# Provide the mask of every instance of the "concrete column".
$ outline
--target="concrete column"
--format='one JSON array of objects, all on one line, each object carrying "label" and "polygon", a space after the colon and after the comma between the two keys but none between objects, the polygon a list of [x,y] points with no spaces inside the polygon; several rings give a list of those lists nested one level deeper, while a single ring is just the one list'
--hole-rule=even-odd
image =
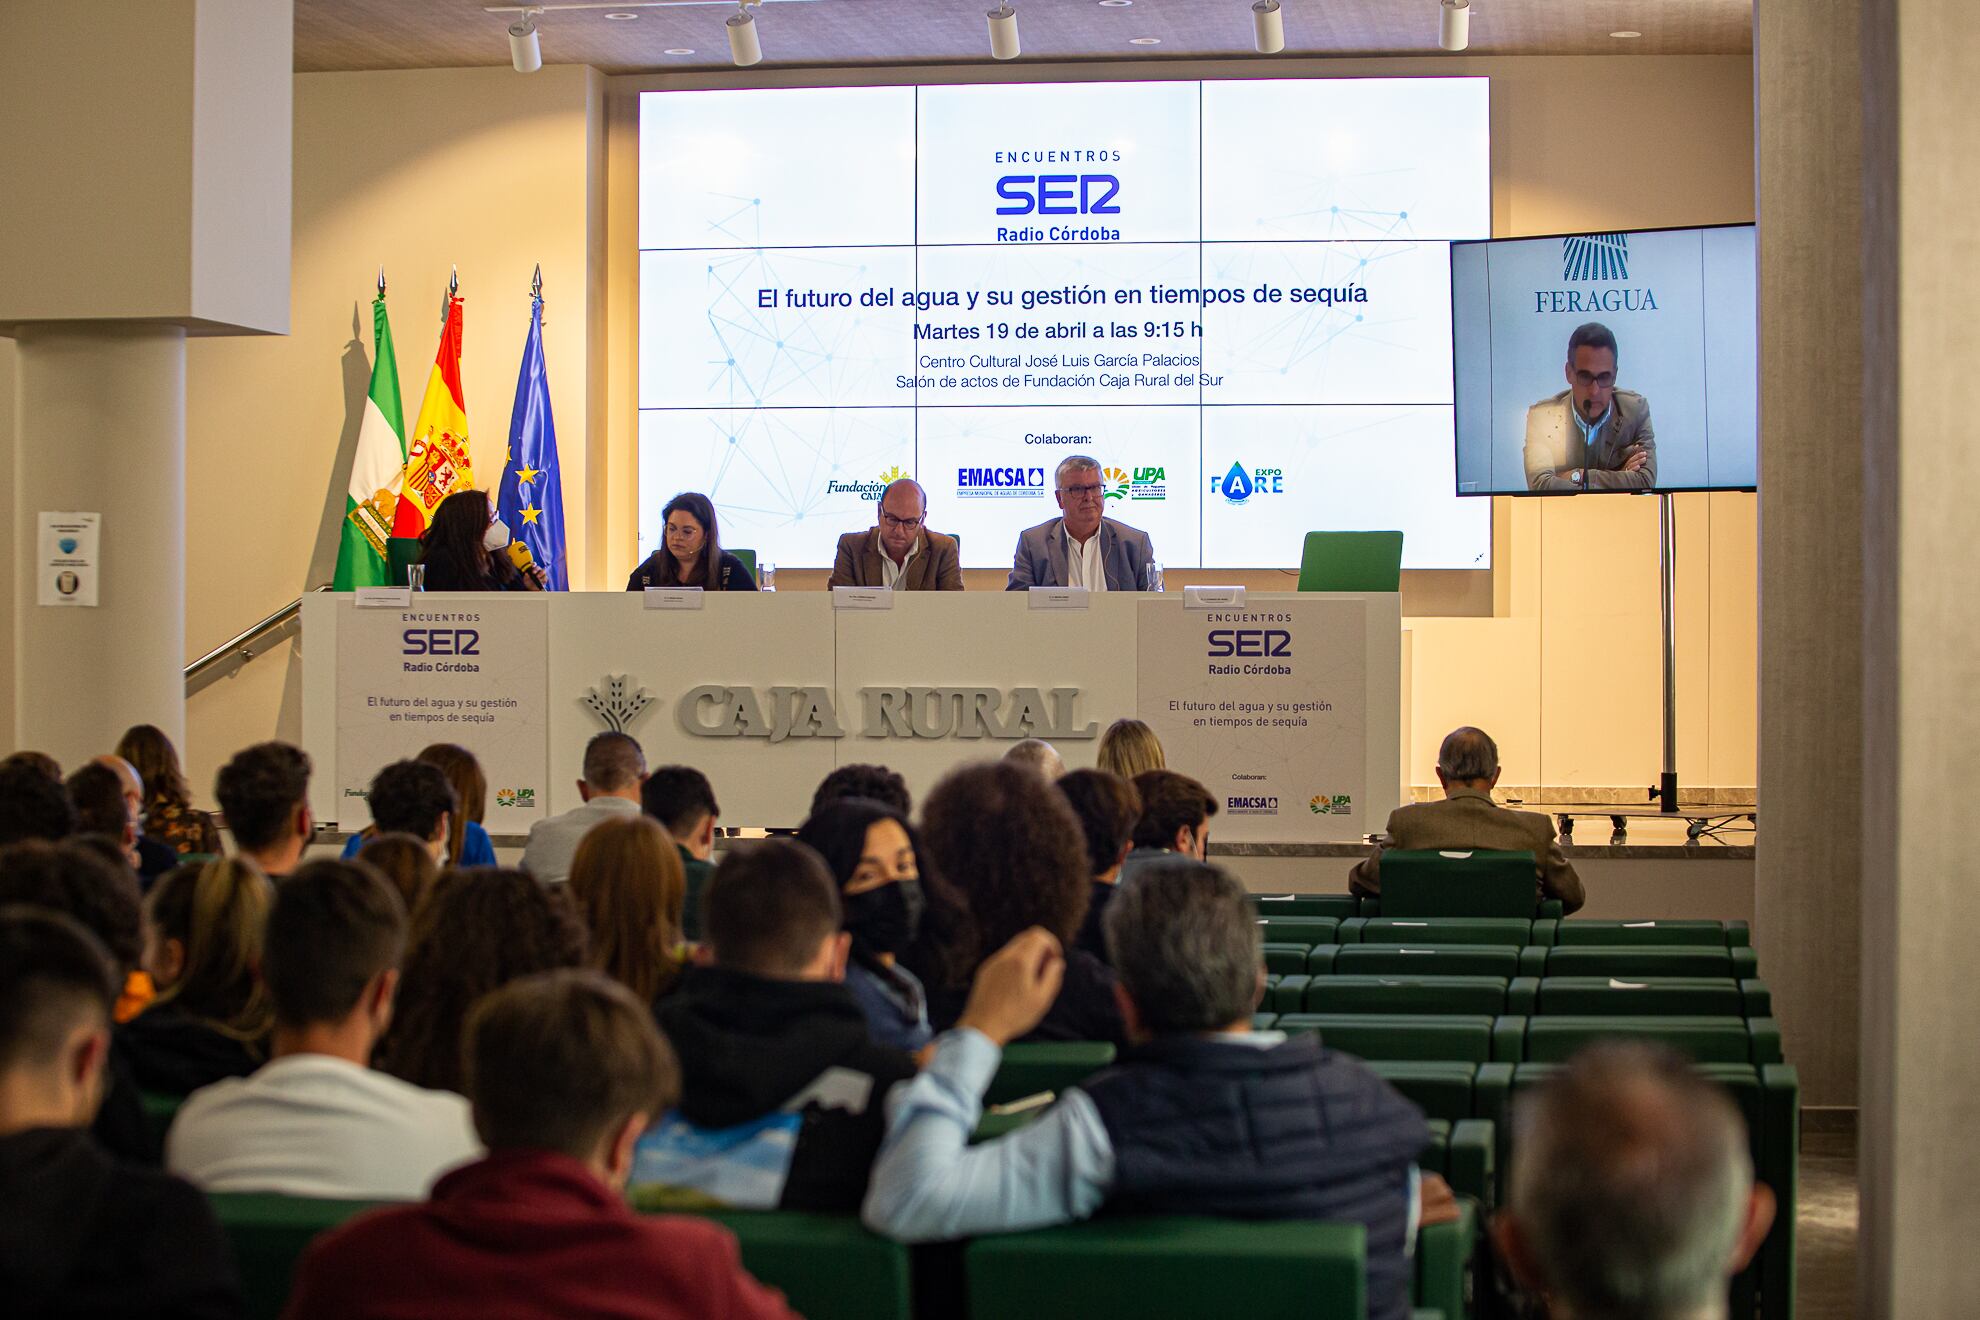
[{"label": "concrete column", "polygon": [[[15,600],[14,722],[19,745],[47,751],[68,767],[111,748],[132,723],[155,723],[182,744],[184,715],[185,329],[177,325],[53,325],[22,327],[16,344],[16,446],[13,461]],[[36,589],[38,513],[87,510],[102,514],[100,603],[96,608],[39,606]],[[210,513],[252,524],[252,494],[216,491]]]},{"label": "concrete column", "polygon": [[1973,1245],[1980,1232],[1980,1061],[1971,1026],[1980,1016],[1973,936],[1980,923],[1971,787],[1980,773],[1980,543],[1973,531],[1980,448],[1966,439],[1980,404],[1980,319],[1979,164],[1952,108],[1970,103],[1980,49],[1968,11],[1929,0],[1864,0],[1865,408],[1863,439],[1865,610],[1863,625],[1865,697],[1862,1066],[1860,1315],[1867,1317],[1964,1316],[1975,1311]]},{"label": "concrete column", "polygon": [[1853,1106],[1857,1096],[1858,897],[1865,825],[1860,814],[1862,661],[1857,625],[1863,599],[1861,413],[1860,101],[1857,0],[1832,0],[1815,13],[1804,6],[1755,5],[1756,197],[1759,230],[1760,600],[1758,780],[1761,814],[1756,863],[1755,944],[1781,1020],[1788,1059],[1800,1069],[1805,1106]]}]

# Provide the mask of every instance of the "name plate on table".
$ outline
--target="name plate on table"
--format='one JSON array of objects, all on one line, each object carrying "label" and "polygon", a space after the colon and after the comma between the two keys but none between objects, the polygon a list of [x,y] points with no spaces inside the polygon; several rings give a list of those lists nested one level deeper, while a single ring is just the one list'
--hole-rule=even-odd
[{"label": "name plate on table", "polygon": [[1035,610],[1086,610],[1089,605],[1090,592],[1087,588],[1034,587],[1028,589],[1029,608]]},{"label": "name plate on table", "polygon": [[1185,586],[1184,591],[1184,605],[1187,610],[1235,609],[1244,607],[1246,599],[1246,588],[1242,586],[1206,586]]},{"label": "name plate on table", "polygon": [[894,593],[891,588],[881,587],[836,586],[831,589],[834,609],[883,610],[892,610]]},{"label": "name plate on table", "polygon": [[354,606],[361,609],[406,608],[411,604],[411,589],[406,587],[372,587],[357,589],[354,594]]},{"label": "name plate on table", "polygon": [[643,590],[643,605],[645,609],[702,610],[705,594],[703,588],[664,588],[648,587]]}]

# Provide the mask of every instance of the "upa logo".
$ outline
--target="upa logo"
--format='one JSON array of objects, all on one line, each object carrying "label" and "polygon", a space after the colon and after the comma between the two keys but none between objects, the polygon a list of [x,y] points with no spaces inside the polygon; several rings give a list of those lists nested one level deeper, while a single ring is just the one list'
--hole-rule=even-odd
[{"label": "upa logo", "polygon": [[1117,500],[1127,498],[1130,489],[1131,481],[1130,473],[1120,468],[1109,466],[1102,469],[1103,487],[1103,496],[1105,500]]},{"label": "upa logo", "polygon": [[535,788],[499,788],[496,793],[496,805],[501,808],[532,809],[536,806]]},{"label": "upa logo", "polygon": [[1330,795],[1322,793],[1309,799],[1309,811],[1317,815],[1332,815],[1343,816],[1352,814],[1352,795]]}]

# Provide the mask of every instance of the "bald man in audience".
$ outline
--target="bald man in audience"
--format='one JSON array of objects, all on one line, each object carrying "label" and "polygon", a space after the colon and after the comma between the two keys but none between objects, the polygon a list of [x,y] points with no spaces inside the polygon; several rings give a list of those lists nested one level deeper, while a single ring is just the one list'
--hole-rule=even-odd
[{"label": "bald man in audience", "polygon": [[1374,853],[1351,870],[1348,883],[1353,894],[1372,897],[1380,895],[1380,866],[1383,849],[1525,851],[1534,854],[1539,897],[1559,900],[1569,915],[1584,906],[1584,886],[1558,843],[1551,819],[1544,814],[1500,808],[1491,797],[1501,773],[1497,744],[1482,730],[1466,726],[1449,733],[1440,748],[1437,772],[1446,800],[1406,805],[1393,811]]},{"label": "bald man in audience", "polygon": [[1013,744],[1006,752],[1003,759],[1024,766],[1037,772],[1049,783],[1055,782],[1067,772],[1062,757],[1050,743],[1036,738],[1027,738]]},{"label": "bald man in audience", "polygon": [[875,528],[840,536],[828,586],[884,587],[896,590],[962,591],[958,541],[926,527],[927,503],[925,490],[914,480],[905,478],[889,483],[881,495]]},{"label": "bald man in audience", "polygon": [[541,883],[558,885],[566,880],[579,844],[592,827],[604,820],[641,813],[642,792],[648,769],[640,744],[625,733],[608,731],[594,735],[586,746],[578,788],[582,805],[536,823],[530,831],[519,867]]},{"label": "bald man in audience", "polygon": [[1546,1298],[1552,1320],[1623,1316],[1639,1320],[1724,1320],[1728,1315],[1728,1282],[1757,1252],[1773,1221],[1776,1201],[1770,1188],[1755,1181],[1744,1125],[1727,1094],[1674,1052],[1646,1043],[1612,1041],[1590,1047],[1521,1098],[1516,1107],[1510,1202],[1492,1227],[1501,1254],[1523,1287]]}]

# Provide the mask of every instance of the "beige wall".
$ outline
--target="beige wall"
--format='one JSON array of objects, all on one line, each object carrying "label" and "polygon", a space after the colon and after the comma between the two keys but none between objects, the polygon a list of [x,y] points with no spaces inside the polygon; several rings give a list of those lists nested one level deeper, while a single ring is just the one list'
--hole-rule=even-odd
[{"label": "beige wall", "polygon": [[[199,654],[329,576],[369,355],[369,292],[377,264],[386,264],[407,413],[414,412],[431,359],[446,268],[459,264],[468,314],[464,371],[478,465],[492,481],[513,393],[531,263],[543,262],[548,302],[546,341],[565,475],[574,585],[612,589],[630,568],[635,538],[635,93],[645,87],[740,84],[736,77],[603,79],[585,69],[552,66],[526,79],[502,69],[298,75],[295,86],[293,314],[286,340],[193,343],[188,354],[188,650]],[[1640,789],[1653,781],[1660,760],[1655,504],[1628,499],[1498,503],[1490,615],[1415,617],[1411,779],[1430,783],[1436,740],[1455,723],[1480,722],[1501,738],[1508,783]],[[1162,77],[1468,73],[1493,77],[1493,226],[1500,235],[1750,220],[1753,212],[1751,64],[1742,57],[1493,59],[1462,58],[1162,65]],[[1746,788],[1754,782],[1754,526],[1751,496],[1679,496],[1681,773],[1687,783]],[[202,796],[223,757],[252,739],[299,734],[295,655],[287,646],[193,697],[188,712],[189,771]],[[1027,76],[1090,79],[1146,73],[1147,65],[1027,67]],[[884,78],[877,70],[762,75],[760,84]],[[899,75],[930,80],[988,80],[1016,71],[986,65]],[[1449,598],[1448,584],[1413,574],[1406,602]],[[1217,574],[1265,589],[1290,586],[1284,574]]]}]

